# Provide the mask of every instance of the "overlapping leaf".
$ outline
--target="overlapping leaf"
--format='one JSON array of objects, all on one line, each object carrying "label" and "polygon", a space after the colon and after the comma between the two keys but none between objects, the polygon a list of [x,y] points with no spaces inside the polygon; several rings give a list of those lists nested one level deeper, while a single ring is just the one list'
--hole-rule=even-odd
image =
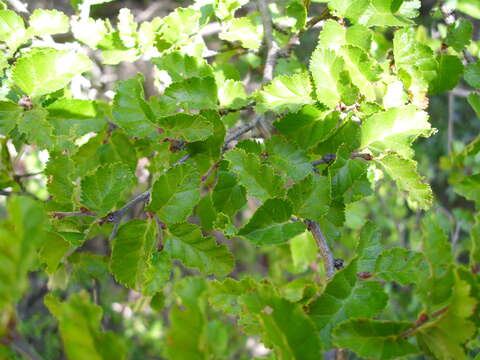
[{"label": "overlapping leaf", "polygon": [[111,163],[97,168],[95,172],[84,177],[81,182],[81,204],[92,211],[96,212],[98,216],[103,216],[113,209],[115,205],[119,200],[120,195],[132,185],[135,178],[133,173],[125,164],[119,163]]},{"label": "overlapping leaf", "polygon": [[331,189],[328,177],[312,174],[307,177],[290,188],[288,192],[288,198],[293,206],[293,214],[305,219],[309,219],[318,221],[328,212],[331,199]]},{"label": "overlapping leaf", "polygon": [[71,295],[64,303],[50,293],[45,299],[45,304],[58,321],[63,344],[68,359],[76,359],[80,360],[95,359],[102,360],[125,359],[126,355],[126,346],[123,340],[111,332],[103,332],[101,328],[102,308],[90,302],[89,296],[85,291]]},{"label": "overlapping leaf", "polygon": [[310,82],[310,78],[308,73],[304,72],[299,74],[290,75],[283,75],[275,77],[271,83],[263,88],[258,94],[257,99],[257,111],[261,113],[271,110],[278,113],[284,111],[298,111],[303,105],[315,103],[311,97],[312,89]]},{"label": "overlapping leaf", "polygon": [[320,339],[324,349],[328,349],[332,347],[332,330],[341,322],[352,318],[367,317],[373,317],[380,313],[385,307],[387,303],[388,297],[380,283],[373,281],[361,281],[357,276],[357,261],[354,261],[344,269],[337,273],[329,283],[321,296],[309,305],[308,313],[314,322],[320,334]]},{"label": "overlapping leaf", "polygon": [[148,206],[148,210],[156,212],[160,219],[167,223],[179,223],[185,221],[192,211],[194,207],[200,199],[200,176],[197,170],[193,166],[186,164],[180,164],[170,169],[164,174],[157,179],[152,188],[151,201]]},{"label": "overlapping leaf", "polygon": [[256,245],[263,245],[280,244],[305,231],[305,227],[303,223],[299,222],[291,222],[290,218],[292,214],[292,206],[288,201],[280,199],[269,199],[257,210],[248,223],[243,228],[239,230],[238,235],[246,238]]},{"label": "overlapping leaf", "polygon": [[230,162],[231,171],[232,171],[238,175],[239,182],[246,188],[248,193],[262,201],[264,201],[272,197],[281,196],[284,192],[283,188],[284,180],[281,176],[278,176],[270,166],[261,164],[260,160],[255,154],[247,153],[241,149],[233,149],[225,154],[225,159]]},{"label": "overlapping leaf", "polygon": [[375,160],[375,161],[379,163],[384,170],[396,183],[399,189],[406,192],[409,205],[415,208],[428,209],[431,205],[433,196],[430,186],[424,182],[422,178],[416,171],[416,162],[412,160],[402,157],[395,153],[388,153],[388,154]]},{"label": "overlapping leaf", "polygon": [[127,132],[128,135],[140,137],[152,136],[156,133],[156,128],[154,124],[154,115],[148,103],[144,100],[143,81],[143,76],[139,75],[135,78],[129,79],[124,81],[120,81],[117,85],[112,111],[114,122]]},{"label": "overlapping leaf", "polygon": [[46,49],[34,49],[23,55],[17,60],[13,69],[13,81],[23,92],[32,97],[36,97],[48,94],[63,88],[69,84],[74,77],[90,70],[92,65],[91,61],[86,55],[64,50],[56,50],[52,48]]},{"label": "overlapping leaf", "polygon": [[120,227],[112,245],[111,263],[110,268],[117,281],[125,286],[141,292],[146,295],[153,295],[158,291],[162,290],[164,284],[168,281],[170,274],[170,260],[167,254],[163,252],[159,253],[155,252],[157,240],[157,229],[154,221],[138,220],[131,220]]},{"label": "overlapping leaf", "polygon": [[348,348],[360,356],[370,358],[386,360],[415,354],[419,352],[418,348],[406,339],[402,337],[403,333],[414,325],[408,322],[398,322],[377,320],[359,319],[353,319],[343,323],[334,330],[333,336],[334,342],[337,346]]},{"label": "overlapping leaf", "polygon": [[362,125],[361,132],[361,148],[367,148],[376,153],[380,153],[386,150],[394,151],[405,157],[410,157],[414,154],[411,145],[419,136],[429,137],[433,132],[431,125],[428,121],[428,115],[425,111],[420,111],[412,105],[407,105],[400,107],[392,108],[384,112],[380,112],[373,115],[366,119]]},{"label": "overlapping leaf", "polygon": [[224,276],[231,272],[234,264],[233,256],[225,245],[218,245],[213,237],[204,237],[199,227],[193,224],[185,223],[169,226],[169,230],[165,238],[164,250],[174,259],[179,259],[187,267],[196,269],[205,274],[214,274],[220,276]]}]

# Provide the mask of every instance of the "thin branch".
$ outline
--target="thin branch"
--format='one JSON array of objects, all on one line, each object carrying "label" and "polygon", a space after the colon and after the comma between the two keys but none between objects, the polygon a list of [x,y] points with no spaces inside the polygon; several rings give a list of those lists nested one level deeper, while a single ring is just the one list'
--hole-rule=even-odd
[{"label": "thin branch", "polygon": [[7,0],[8,3],[13,7],[15,11],[29,14],[29,11],[26,4],[21,1],[17,0]]},{"label": "thin branch", "polygon": [[219,110],[219,114],[223,116],[233,112],[237,112],[245,110],[249,110],[253,108],[255,106],[256,102],[254,101],[250,103],[249,103],[244,106],[237,109],[221,109]]},{"label": "thin branch", "polygon": [[418,328],[419,328],[424,324],[430,320],[438,317],[448,311],[449,307],[445,305],[445,307],[433,313],[429,316],[425,313],[421,313],[414,325],[414,326],[408,329],[398,336],[401,338],[405,338],[410,336],[414,334]]},{"label": "thin branch", "polygon": [[[334,154],[325,154],[321,159],[311,162],[312,165],[315,166],[322,164],[328,164],[332,162],[336,159],[336,155]],[[373,158],[371,154],[365,153],[358,153],[355,152],[351,153],[350,158],[354,159],[357,158],[361,158],[367,161],[369,161],[373,160]]]},{"label": "thin branch", "polygon": [[329,18],[330,14],[328,8],[329,7],[325,7],[321,14],[310,19],[307,23],[304,29],[302,29],[291,37],[285,46],[280,52],[279,56],[285,57],[289,57],[294,47],[295,46],[300,44],[300,39],[306,32],[314,27],[319,22]]},{"label": "thin branch", "polygon": [[151,191],[147,190],[136,197],[130,201],[121,208],[120,209],[110,213],[106,216],[106,222],[117,224],[121,222],[122,219],[128,211],[139,203],[142,202],[147,202],[150,197],[150,192]]},{"label": "thin branch", "polygon": [[14,191],[0,190],[0,196],[4,196],[19,195],[28,196],[38,201],[40,201],[40,199],[35,195],[25,190],[19,191]]},{"label": "thin branch", "polygon": [[8,345],[15,351],[19,354],[28,359],[33,360],[41,360],[43,359],[36,351],[20,334],[16,333],[15,335],[14,333],[14,338]]},{"label": "thin branch", "polygon": [[70,212],[50,212],[49,215],[57,218],[60,219],[67,217],[75,217],[88,216],[95,217],[99,215],[95,212],[91,211],[86,211],[80,210],[82,211]]},{"label": "thin branch", "polygon": [[219,162],[215,162],[202,177],[201,180],[203,182],[205,182],[210,176],[219,166]]},{"label": "thin branch", "polygon": [[20,174],[15,174],[13,177],[18,179],[28,177],[32,177],[40,175],[44,174],[43,173],[43,171],[39,171],[41,172],[30,173]]},{"label": "thin branch", "polygon": [[247,124],[245,124],[232,131],[226,138],[224,143],[223,150],[224,151],[228,148],[228,144],[233,141],[237,139],[247,132],[255,128],[261,120],[262,116],[258,115],[257,115],[255,119],[251,122]]},{"label": "thin branch", "polygon": [[158,2],[152,2],[147,8],[140,12],[137,16],[137,22],[141,22],[146,21],[152,18],[158,10],[162,8],[165,5],[160,1],[156,1]]},{"label": "thin branch", "polygon": [[273,74],[277,59],[280,49],[278,45],[275,41],[273,35],[273,25],[271,16],[270,12],[268,8],[267,0],[257,0],[258,7],[261,15],[263,27],[264,37],[267,49],[267,55],[264,68],[262,82],[264,84],[270,82],[273,78]]},{"label": "thin branch", "polygon": [[316,241],[322,257],[325,269],[325,272],[327,281],[331,280],[335,273],[335,260],[333,255],[330,249],[326,238],[322,231],[318,222],[311,220],[306,219],[305,222],[309,231],[311,232],[315,240]]},{"label": "thin branch", "polygon": [[187,154],[185,155],[180,159],[176,162],[175,162],[173,166],[174,166],[184,163],[190,158],[190,154]]}]

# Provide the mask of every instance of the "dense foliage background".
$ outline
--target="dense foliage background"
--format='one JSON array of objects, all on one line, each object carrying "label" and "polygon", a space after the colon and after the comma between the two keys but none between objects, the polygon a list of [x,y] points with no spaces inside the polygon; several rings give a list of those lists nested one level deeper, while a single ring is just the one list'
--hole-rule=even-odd
[{"label": "dense foliage background", "polygon": [[0,358],[13,359],[383,359],[480,359],[480,288],[480,219],[477,210],[480,199],[480,41],[480,2],[476,0],[421,1],[417,0],[286,0],[271,2],[264,0],[129,1],[111,0],[0,0],[0,282]]}]

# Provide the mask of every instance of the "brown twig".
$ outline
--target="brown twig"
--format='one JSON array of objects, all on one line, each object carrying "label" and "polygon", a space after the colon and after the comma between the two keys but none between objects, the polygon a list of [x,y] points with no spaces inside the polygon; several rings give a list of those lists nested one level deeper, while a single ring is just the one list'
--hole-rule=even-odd
[{"label": "brown twig", "polygon": [[[322,164],[328,164],[332,162],[336,159],[336,155],[334,154],[326,154],[320,159],[316,160],[310,163],[314,166]],[[373,160],[373,156],[371,154],[365,153],[358,153],[355,152],[351,153],[350,158],[354,159],[357,158],[361,158],[367,161],[369,161]]]},{"label": "brown twig", "polygon": [[253,108],[255,106],[256,102],[254,101],[244,106],[237,109],[221,109],[219,110],[219,114],[222,116],[224,116],[228,114],[233,112],[237,112],[245,110],[249,110]]},{"label": "brown twig", "polygon": [[441,309],[433,313],[429,316],[429,315],[425,313],[421,313],[417,319],[413,327],[410,328],[405,331],[401,334],[398,336],[404,338],[408,337],[412,335],[424,324],[430,320],[438,317],[448,311],[449,307],[447,306],[446,306]]},{"label": "brown twig", "polygon": [[323,260],[325,271],[327,281],[331,280],[335,274],[335,260],[333,255],[330,249],[326,238],[322,231],[318,222],[311,220],[306,219],[305,223],[308,229],[312,234],[316,242]]}]

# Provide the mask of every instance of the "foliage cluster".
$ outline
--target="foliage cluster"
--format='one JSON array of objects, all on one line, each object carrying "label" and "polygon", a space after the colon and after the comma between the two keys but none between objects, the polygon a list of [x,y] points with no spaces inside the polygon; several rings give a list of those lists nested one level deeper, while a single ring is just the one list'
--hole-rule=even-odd
[{"label": "foliage cluster", "polygon": [[[90,16],[90,10],[112,0],[72,0],[76,14],[70,17],[57,10],[38,9],[31,13],[16,13],[0,1],[0,188],[2,216],[0,226],[0,356],[15,359],[158,359],[248,359],[256,357],[305,360],[347,356],[372,359],[423,358],[446,360],[474,358],[479,351],[480,301],[480,217],[476,213],[480,200],[480,137],[470,137],[466,143],[452,140],[453,120],[449,117],[449,153],[440,159],[430,151],[446,126],[435,127],[435,108],[428,113],[429,103],[453,96],[461,83],[472,111],[480,114],[480,44],[474,41],[473,19],[480,19],[480,3],[475,0],[438,1],[420,27],[415,21],[421,9],[420,0],[285,0],[276,2],[239,0],[197,0],[189,7],[179,7],[165,17],[137,23],[130,9],[122,9],[115,21]],[[144,86],[150,80],[141,74],[115,83],[111,98],[99,75],[105,67],[147,60],[154,68],[154,94],[146,97]],[[315,49],[307,56],[302,44],[315,33]]]}]

